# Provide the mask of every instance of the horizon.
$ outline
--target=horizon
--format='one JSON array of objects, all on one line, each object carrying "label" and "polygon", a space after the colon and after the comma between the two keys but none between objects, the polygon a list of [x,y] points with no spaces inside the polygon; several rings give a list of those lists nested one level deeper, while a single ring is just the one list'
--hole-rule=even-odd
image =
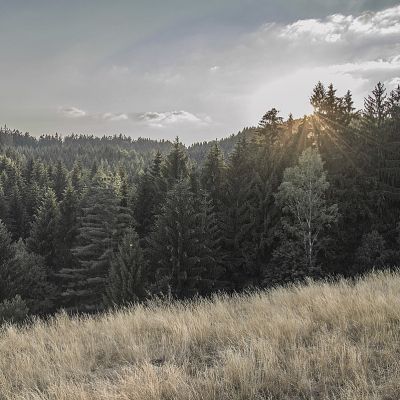
[{"label": "horizon", "polygon": [[20,1],[2,5],[0,20],[0,50],[6,61],[0,67],[1,77],[0,124],[37,136],[44,134],[93,134],[97,136],[120,134],[132,137],[173,140],[177,136],[186,144],[225,138],[249,126],[255,126],[267,108],[276,107],[285,120],[290,112],[296,119],[313,112],[308,100],[314,85],[320,80],[327,85],[332,81],[341,96],[351,88],[356,107],[362,109],[363,99],[380,80],[391,90],[400,82],[400,6],[398,1],[358,1],[301,2],[296,6],[288,2],[249,0],[245,2],[221,0],[213,5],[175,0],[168,5],[159,1],[146,5],[123,1],[112,4],[86,1],[56,2],[41,0],[29,6]]}]

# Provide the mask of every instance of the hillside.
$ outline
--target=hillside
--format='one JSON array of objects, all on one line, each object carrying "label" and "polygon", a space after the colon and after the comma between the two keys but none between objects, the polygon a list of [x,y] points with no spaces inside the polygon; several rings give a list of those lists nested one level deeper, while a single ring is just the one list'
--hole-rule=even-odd
[{"label": "hillside", "polygon": [[163,303],[127,309],[101,316],[71,319],[65,315],[60,315],[47,323],[39,321],[27,328],[5,327],[0,336],[0,399],[81,399],[144,399],[148,400],[169,399],[227,399],[396,399],[400,390],[399,334],[400,320],[400,275],[396,273],[378,273],[355,282],[323,283],[295,286],[233,297],[216,297],[211,301],[203,300],[170,305]]}]

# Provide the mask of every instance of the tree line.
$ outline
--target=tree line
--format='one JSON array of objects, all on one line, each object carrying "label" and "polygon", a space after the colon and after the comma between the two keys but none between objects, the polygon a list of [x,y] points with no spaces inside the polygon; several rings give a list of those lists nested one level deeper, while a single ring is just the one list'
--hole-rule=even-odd
[{"label": "tree line", "polygon": [[3,128],[0,132],[0,311],[0,319],[20,319],[28,313],[43,315],[62,309],[79,312],[96,312],[111,306],[141,301],[153,295],[187,298],[199,295],[206,296],[219,291],[230,292],[256,287],[267,287],[310,277],[355,276],[373,268],[395,267],[399,261],[400,149],[400,87],[388,93],[380,82],[365,100],[364,110],[355,110],[350,90],[340,97],[332,84],[327,87],[318,82],[309,98],[315,113],[300,119],[283,119],[275,108],[267,111],[257,126],[221,142],[204,143],[185,148],[177,138],[175,142],[134,141],[122,136],[100,138],[74,135],[62,139],[58,136],[43,136],[38,140],[29,135]]}]

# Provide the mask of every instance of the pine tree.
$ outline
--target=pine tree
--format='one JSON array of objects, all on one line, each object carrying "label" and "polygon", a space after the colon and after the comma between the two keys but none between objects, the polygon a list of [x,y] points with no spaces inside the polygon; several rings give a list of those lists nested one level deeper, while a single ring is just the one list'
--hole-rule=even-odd
[{"label": "pine tree", "polygon": [[25,301],[29,309],[33,314],[40,313],[45,313],[51,311],[53,307],[54,291],[53,285],[49,282],[44,259],[39,255],[29,252],[21,239],[12,247],[13,256],[0,267],[0,297],[3,299],[11,299],[19,294]]},{"label": "pine tree", "polygon": [[22,191],[16,182],[12,187],[7,197],[8,215],[6,222],[10,230],[14,240],[16,240],[21,237],[24,238],[26,237],[28,229],[28,217],[25,205],[23,200]]},{"label": "pine tree", "polygon": [[202,262],[205,267],[205,271],[200,288],[200,293],[207,294],[217,290],[225,290],[231,286],[224,278],[225,268],[223,267],[224,261],[224,256],[222,250],[222,232],[220,219],[215,207],[211,196],[209,192],[202,190],[199,194],[199,198],[200,202],[198,215],[198,224],[200,231],[200,243],[203,243]]},{"label": "pine tree", "polygon": [[365,272],[374,268],[381,269],[387,265],[388,253],[386,249],[386,244],[384,238],[375,229],[373,231],[363,235],[362,241],[360,246],[356,251],[356,264],[354,268],[358,273]]},{"label": "pine tree", "polygon": [[225,255],[225,268],[230,279],[236,289],[242,288],[248,280],[247,272],[249,263],[251,264],[254,258],[254,254],[249,252],[250,233],[253,226],[253,220],[251,212],[251,207],[249,199],[252,182],[252,172],[254,167],[251,156],[251,149],[245,138],[239,140],[229,160],[226,176],[226,186],[222,219],[223,244],[222,244]]},{"label": "pine tree", "polygon": [[0,219],[0,266],[7,262],[13,256],[12,241],[11,235],[6,227],[2,221]]},{"label": "pine tree", "polygon": [[386,92],[386,89],[382,83],[379,81],[372,92],[372,95],[367,96],[364,101],[364,117],[365,125],[369,130],[372,134],[378,135],[376,129],[382,126],[387,116],[388,108],[388,104]]},{"label": "pine tree", "polygon": [[118,251],[112,259],[107,281],[106,296],[106,303],[119,305],[136,302],[145,297],[145,278],[147,265],[141,248],[139,244],[139,239],[137,234],[133,229],[129,229],[125,234],[118,247]]},{"label": "pine tree", "polygon": [[178,181],[187,178],[189,174],[190,169],[189,168],[188,157],[181,142],[180,142],[178,136],[173,144],[173,148],[166,158],[165,163],[163,167],[163,175],[166,180],[168,184],[168,188],[170,188]]},{"label": "pine tree", "polygon": [[353,118],[355,109],[351,91],[349,89],[343,99],[343,104],[344,118],[343,125],[348,126]]},{"label": "pine tree", "polygon": [[201,173],[201,179],[202,187],[209,193],[215,208],[218,212],[222,211],[223,196],[225,183],[226,173],[226,167],[224,161],[223,156],[219,147],[217,143],[214,143],[211,148],[204,163]]},{"label": "pine tree", "polygon": [[60,214],[59,208],[55,194],[52,189],[47,189],[35,214],[27,244],[29,250],[44,257],[47,266],[54,271],[58,269],[57,261]]},{"label": "pine tree", "polygon": [[169,293],[178,297],[190,297],[202,291],[204,284],[204,274],[207,269],[205,260],[208,256],[208,250],[202,242],[202,237],[197,218],[193,205],[193,195],[187,181],[180,181],[168,192],[161,216],[157,219],[154,230],[149,239],[148,255],[150,259],[150,268],[152,272],[152,291],[156,293]]},{"label": "pine tree", "polygon": [[71,250],[76,243],[77,235],[78,237],[78,221],[79,205],[78,196],[71,183],[69,181],[63,195],[63,199],[60,205],[60,218],[58,243],[59,253],[57,256],[60,268],[70,268],[76,265],[77,261]]},{"label": "pine tree", "polygon": [[64,282],[64,291],[63,296],[69,307],[75,307],[87,311],[99,310],[103,307],[102,299],[105,292],[105,283],[115,244],[113,238],[118,208],[116,193],[105,175],[100,169],[93,178],[91,185],[83,201],[82,215],[79,219],[80,225],[77,243],[72,250],[72,254],[79,260],[80,268],[64,268],[58,275]]},{"label": "pine tree", "polygon": [[325,108],[326,90],[323,84],[319,81],[317,85],[314,87],[312,95],[310,99],[310,102],[314,109],[315,113],[320,115],[325,113]]},{"label": "pine tree", "polygon": [[283,118],[279,116],[279,111],[273,107],[272,109],[266,112],[263,116],[259,123],[258,128],[258,132],[261,137],[269,144],[275,144],[279,137],[282,132],[283,126]]},{"label": "pine tree", "polygon": [[118,244],[124,236],[134,225],[133,212],[131,203],[132,195],[129,190],[127,176],[124,170],[120,169],[119,173],[120,183],[117,189],[117,212],[114,233],[115,250],[117,250]]},{"label": "pine tree", "polygon": [[328,121],[333,125],[334,129],[336,129],[336,124],[337,120],[340,115],[340,111],[342,103],[341,99],[335,95],[337,91],[334,87],[332,83],[328,87],[324,101],[324,107]]},{"label": "pine tree", "polygon": [[160,212],[162,200],[164,196],[165,189],[164,180],[161,174],[162,160],[162,156],[160,152],[157,152],[150,169],[144,172],[139,181],[134,210],[134,218],[137,225],[137,231],[140,237],[147,236],[152,229],[155,220],[155,216]]},{"label": "pine tree", "polygon": [[74,163],[71,173],[71,182],[72,186],[79,197],[81,195],[84,188],[84,181],[82,167],[81,163],[79,161]]},{"label": "pine tree", "polygon": [[53,179],[53,188],[56,195],[58,201],[61,201],[63,195],[68,183],[67,171],[65,167],[61,161],[58,161],[58,162],[55,169]]}]

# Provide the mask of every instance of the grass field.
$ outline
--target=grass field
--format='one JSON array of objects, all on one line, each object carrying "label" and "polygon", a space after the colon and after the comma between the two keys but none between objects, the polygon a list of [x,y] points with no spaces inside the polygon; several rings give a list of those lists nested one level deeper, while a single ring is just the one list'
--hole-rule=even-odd
[{"label": "grass field", "polygon": [[231,297],[216,297],[211,301],[201,300],[190,303],[154,304],[127,309],[97,317],[71,318],[63,314],[46,323],[39,321],[26,328],[6,327],[0,332],[0,399],[55,399],[59,400],[114,399],[156,400],[163,399],[233,400],[238,399],[340,399],[356,400],[371,399],[400,399],[400,275],[393,273],[380,273],[371,275],[357,282],[317,283]]}]

